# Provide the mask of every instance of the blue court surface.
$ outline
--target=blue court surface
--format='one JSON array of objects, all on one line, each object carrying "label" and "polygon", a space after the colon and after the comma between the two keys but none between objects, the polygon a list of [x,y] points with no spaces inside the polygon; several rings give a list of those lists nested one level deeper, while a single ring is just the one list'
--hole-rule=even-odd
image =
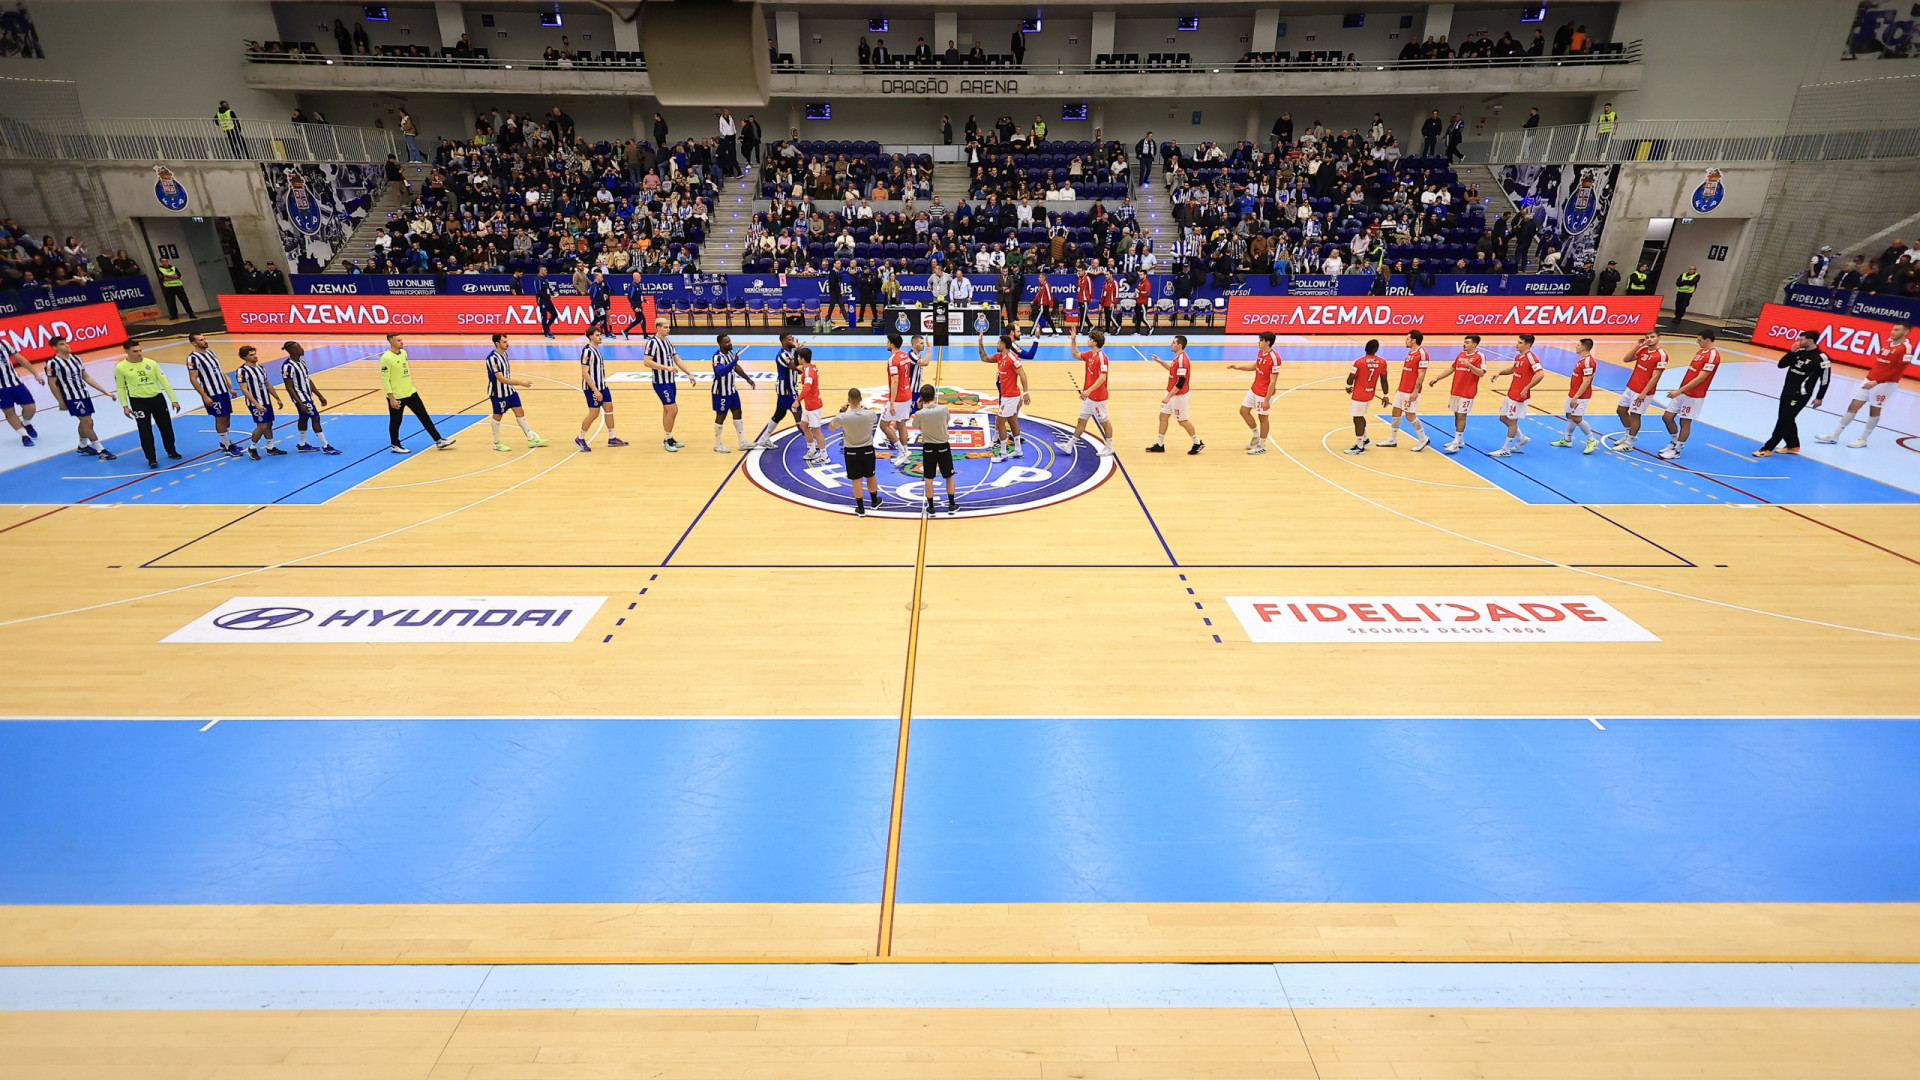
[{"label": "blue court surface", "polygon": [[[1920,767],[1920,724],[1898,721],[1610,721],[1606,728],[1565,720],[921,720],[913,725],[899,876],[901,902],[1209,901],[1920,902],[1920,806],[1911,795]],[[897,720],[226,721],[203,733],[188,722],[14,722],[0,728],[0,903],[130,903],[879,902],[885,854]]]},{"label": "blue court surface", "polygon": [[[174,418],[176,444],[184,460],[172,463],[162,453],[160,470],[147,470],[137,432],[106,439],[107,447],[118,456],[113,462],[69,452],[0,472],[0,502],[30,504],[115,503],[217,505],[321,504],[412,458],[389,452],[387,416],[368,414],[325,414],[324,430],[342,454],[298,453],[295,420],[290,416],[276,416],[275,438],[288,453],[285,457],[234,458],[220,451],[210,417],[189,411]],[[402,426],[402,443],[417,454],[434,446],[410,413]],[[480,419],[469,415],[435,415],[435,423],[444,435],[456,435]],[[233,422],[236,437],[252,431],[244,414]],[[465,449],[488,449],[483,443]]]}]

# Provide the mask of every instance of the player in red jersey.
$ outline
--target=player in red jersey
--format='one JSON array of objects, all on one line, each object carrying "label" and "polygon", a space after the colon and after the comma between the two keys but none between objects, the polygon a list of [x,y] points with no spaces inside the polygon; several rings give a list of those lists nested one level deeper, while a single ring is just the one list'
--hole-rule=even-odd
[{"label": "player in red jersey", "polygon": [[1624,431],[1607,443],[1611,449],[1623,451],[1632,450],[1640,432],[1645,410],[1657,392],[1660,379],[1669,362],[1668,353],[1661,346],[1660,333],[1656,330],[1645,333],[1640,343],[1626,359],[1632,368],[1626,388],[1620,395],[1616,410]]},{"label": "player in red jersey", "polygon": [[1409,331],[1406,340],[1407,351],[1402,366],[1398,385],[1393,394],[1392,401],[1391,429],[1387,438],[1375,445],[1382,448],[1396,447],[1403,416],[1410,425],[1417,440],[1409,449],[1416,452],[1425,449],[1431,442],[1417,413],[1418,403],[1430,363],[1429,355],[1423,346],[1424,336],[1420,330]]},{"label": "player in red jersey", "polygon": [[895,448],[896,465],[904,454],[907,445],[906,424],[912,412],[914,357],[904,346],[904,339],[900,333],[891,331],[886,335],[890,350],[887,366],[887,381],[888,403],[880,415],[879,428],[884,438],[876,440],[876,448],[882,448],[886,440],[891,440]]},{"label": "player in red jersey", "polygon": [[1356,456],[1365,452],[1370,442],[1366,435],[1368,413],[1372,407],[1376,392],[1383,398],[1388,395],[1387,362],[1377,354],[1381,343],[1376,339],[1369,339],[1365,346],[1365,354],[1354,361],[1347,380],[1347,387],[1351,395],[1351,413],[1356,439],[1355,444],[1343,452]]},{"label": "player in red jersey", "polygon": [[1113,452],[1113,430],[1108,417],[1109,381],[1109,362],[1104,350],[1106,334],[1099,330],[1090,331],[1089,338],[1092,347],[1084,353],[1078,349],[1078,326],[1071,331],[1069,344],[1074,356],[1084,362],[1084,376],[1078,389],[1081,402],[1079,416],[1073,434],[1069,437],[1064,436],[1056,443],[1060,449],[1071,452],[1084,434],[1090,420],[1096,424],[1106,440],[1097,450],[1098,456],[1110,456]]},{"label": "player in red jersey", "polygon": [[1577,430],[1585,438],[1583,454],[1592,454],[1600,445],[1586,419],[1586,413],[1594,388],[1594,377],[1597,370],[1597,360],[1592,354],[1594,342],[1591,338],[1580,338],[1575,347],[1576,360],[1571,374],[1564,415],[1566,422],[1565,435],[1549,444],[1555,447],[1571,447]]},{"label": "player in red jersey", "polygon": [[820,378],[810,347],[800,347],[794,354],[797,367],[798,411],[796,419],[809,446],[805,456],[807,462],[816,466],[828,464],[828,459],[821,415],[823,404],[820,392]]},{"label": "player in red jersey", "polygon": [[1531,351],[1536,337],[1531,334],[1521,334],[1517,336],[1515,359],[1511,365],[1496,374],[1495,378],[1511,376],[1511,381],[1501,407],[1500,416],[1507,428],[1508,436],[1502,446],[1488,454],[1493,457],[1506,457],[1518,452],[1530,441],[1530,437],[1520,431],[1520,421],[1524,416],[1532,391],[1544,378],[1544,367]]},{"label": "player in red jersey", "polygon": [[1156,442],[1146,449],[1151,453],[1165,453],[1164,442],[1170,418],[1177,421],[1193,440],[1188,455],[1198,455],[1205,447],[1189,417],[1189,398],[1192,387],[1192,364],[1186,352],[1188,341],[1185,335],[1175,335],[1172,340],[1173,359],[1169,361],[1156,355],[1150,358],[1169,373],[1168,387],[1160,407],[1159,427]]},{"label": "player in red jersey", "polygon": [[1249,365],[1231,364],[1226,365],[1229,370],[1252,371],[1254,375],[1251,387],[1243,399],[1240,414],[1253,433],[1247,448],[1248,455],[1266,454],[1270,428],[1270,409],[1278,390],[1276,374],[1282,362],[1274,350],[1277,335],[1269,330],[1258,335],[1260,343],[1255,362]]},{"label": "player in red jersey", "polygon": [[1464,445],[1468,416],[1472,412],[1480,380],[1486,373],[1484,358],[1478,352],[1481,335],[1469,334],[1463,338],[1462,349],[1450,366],[1428,381],[1429,388],[1443,379],[1451,378],[1449,409],[1455,420],[1455,436],[1441,449],[1448,454],[1457,453]]},{"label": "player in red jersey", "polygon": [[1893,326],[1885,346],[1859,386],[1838,427],[1829,433],[1815,435],[1816,440],[1823,443],[1836,443],[1864,404],[1869,405],[1869,415],[1861,436],[1847,445],[1851,448],[1865,448],[1879,421],[1886,402],[1899,385],[1908,365],[1916,359],[1915,344],[1907,339],[1911,329],[1910,324],[1900,323]]},{"label": "player in red jersey", "polygon": [[984,347],[984,333],[978,335],[978,349],[981,361],[996,364],[999,402],[994,418],[995,442],[991,454],[991,462],[1001,462],[1023,456],[1019,418],[1020,408],[1030,401],[1028,376],[1018,356],[1014,354],[1011,335],[1001,334],[997,351],[990,355]]},{"label": "player in red jersey", "polygon": [[1670,436],[1670,444],[1658,453],[1662,459],[1672,460],[1679,457],[1690,434],[1693,423],[1703,409],[1707,393],[1721,360],[1714,331],[1708,328],[1697,336],[1697,350],[1679,387],[1670,393],[1664,407],[1663,419]]}]

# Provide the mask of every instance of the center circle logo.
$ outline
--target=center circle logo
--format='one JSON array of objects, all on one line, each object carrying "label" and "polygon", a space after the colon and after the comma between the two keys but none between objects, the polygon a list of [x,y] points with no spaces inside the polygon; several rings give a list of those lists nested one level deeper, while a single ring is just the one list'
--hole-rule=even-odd
[{"label": "center circle logo", "polygon": [[[1022,443],[1019,456],[992,461],[993,417],[998,397],[942,385],[937,400],[952,410],[949,433],[955,468],[954,482],[961,516],[988,516],[1029,510],[1069,500],[1097,487],[1115,472],[1114,457],[1098,455],[1099,443],[1085,436],[1064,450],[1060,444],[1072,436],[1072,426],[1026,414],[1020,416]],[[753,484],[786,500],[829,511],[853,515],[853,490],[845,475],[841,432],[831,427],[825,429],[829,463],[817,466],[806,463],[806,441],[791,427],[775,437],[773,449],[754,451],[744,465]],[[917,520],[926,502],[927,484],[921,473],[917,429],[907,425],[912,442],[903,455],[897,451],[877,462],[876,476],[884,502],[867,515]],[[867,406],[881,409],[886,403],[884,389],[862,390]],[[946,505],[944,477],[931,481],[936,507],[944,513]],[[823,421],[833,415],[823,410]]]},{"label": "center circle logo", "polygon": [[297,625],[310,621],[314,614],[310,610],[293,607],[263,607],[229,612],[214,619],[212,624],[223,629],[245,631],[271,630]]}]

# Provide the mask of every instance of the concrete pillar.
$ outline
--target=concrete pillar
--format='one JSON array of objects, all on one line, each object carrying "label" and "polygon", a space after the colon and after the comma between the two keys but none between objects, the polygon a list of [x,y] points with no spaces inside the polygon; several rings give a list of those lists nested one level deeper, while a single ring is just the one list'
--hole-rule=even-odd
[{"label": "concrete pillar", "polygon": [[798,11],[776,11],[775,16],[775,39],[778,53],[792,55],[795,63],[804,63],[799,16]]},{"label": "concrete pillar", "polygon": [[1254,14],[1247,52],[1260,53],[1274,51],[1278,32],[1280,12],[1276,9],[1257,9]]},{"label": "concrete pillar", "polygon": [[1115,31],[1116,13],[1111,11],[1094,11],[1092,15],[1092,23],[1090,37],[1091,42],[1089,64],[1096,57],[1103,54],[1112,54],[1115,50]]},{"label": "concrete pillar", "polygon": [[933,37],[929,44],[937,58],[943,54],[949,41],[954,41],[958,49],[957,12],[935,12]]},{"label": "concrete pillar", "polygon": [[1423,30],[1421,36],[1423,42],[1428,36],[1436,38],[1450,33],[1455,6],[1449,2],[1444,4],[1430,4],[1426,10]]},{"label": "concrete pillar", "polygon": [[627,20],[614,13],[613,20],[613,35],[614,49],[619,52],[636,53],[641,52],[638,19]]},{"label": "concrete pillar", "polygon": [[[652,138],[652,110],[638,98],[629,98],[629,109],[632,137],[637,140],[650,142]],[[623,49],[619,51],[640,51],[636,49],[628,50]]]},{"label": "concrete pillar", "polygon": [[460,3],[437,0],[434,5],[440,38],[443,46],[450,48],[457,45],[461,36],[466,33],[464,14]]}]

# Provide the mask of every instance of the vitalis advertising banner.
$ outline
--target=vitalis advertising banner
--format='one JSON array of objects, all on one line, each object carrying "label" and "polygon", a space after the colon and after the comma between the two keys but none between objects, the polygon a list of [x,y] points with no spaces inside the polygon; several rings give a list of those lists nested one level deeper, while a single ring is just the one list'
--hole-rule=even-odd
[{"label": "vitalis advertising banner", "polygon": [[1259,643],[1308,643],[1629,642],[1652,642],[1660,639],[1594,595],[1519,596],[1406,596],[1335,596],[1226,597],[1228,603],[1252,641]]},{"label": "vitalis advertising banner", "polygon": [[[541,319],[534,298],[493,295],[471,296],[416,296],[324,297],[275,295],[222,295],[218,300],[230,332],[263,331],[332,334],[541,332]],[[590,325],[594,318],[587,299],[579,297],[556,297],[555,331],[578,335]],[[609,322],[611,333],[622,334],[635,319],[635,311],[626,297],[613,297]],[[652,297],[642,297],[640,331],[650,333],[654,324]]]},{"label": "vitalis advertising banner", "polygon": [[1294,334],[1391,333],[1418,329],[1426,333],[1591,333],[1636,334],[1655,328],[1661,297],[1575,297],[1557,301],[1502,297],[1421,297],[1313,298],[1271,297],[1229,297],[1226,327],[1230,333],[1253,333],[1265,330]]},{"label": "vitalis advertising banner", "polygon": [[100,303],[20,315],[0,319],[0,339],[28,361],[44,360],[53,355],[52,337],[66,336],[73,352],[80,353],[122,343],[128,337],[117,305],[110,303]]},{"label": "vitalis advertising banner", "polygon": [[[1871,366],[1886,348],[1886,337],[1893,327],[1890,323],[1767,302],[1760,312],[1752,339],[1754,343],[1785,350],[1793,348],[1801,331],[1811,330],[1819,334],[1819,346],[1835,361],[1862,366]],[[1916,374],[1915,365],[1909,364],[1907,375]]]}]

